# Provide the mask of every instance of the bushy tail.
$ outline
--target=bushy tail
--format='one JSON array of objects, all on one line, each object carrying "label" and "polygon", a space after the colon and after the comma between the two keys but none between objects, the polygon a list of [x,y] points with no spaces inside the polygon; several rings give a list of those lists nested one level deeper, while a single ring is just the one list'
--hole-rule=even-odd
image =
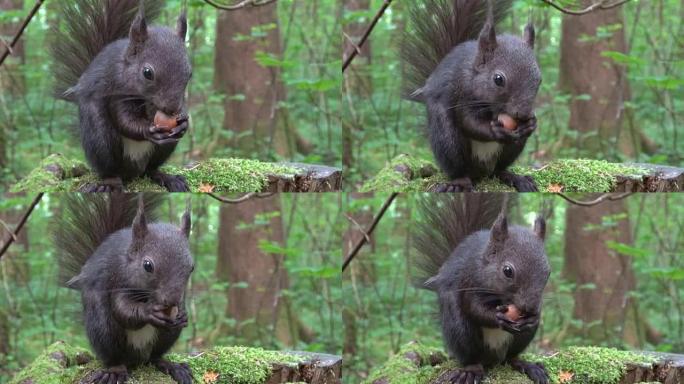
[{"label": "bushy tail", "polygon": [[[60,25],[53,31],[51,41],[51,51],[54,61],[53,65],[56,82],[55,89],[57,97],[67,100],[73,101],[67,91],[76,84],[83,73],[92,61],[103,48],[112,42],[127,37],[131,25],[142,1],[138,0],[70,0],[59,2]],[[160,14],[165,0],[144,0],[145,14],[146,21],[150,22]]]},{"label": "bushy tail", "polygon": [[[66,194],[62,200],[62,211],[53,224],[53,242],[55,246],[59,268],[59,281],[64,286],[72,278],[80,273],[81,268],[107,236],[121,229],[131,226],[137,211],[138,201],[138,194],[111,193],[113,194]],[[147,218],[151,221],[155,220],[154,211],[162,202],[163,194],[144,194],[145,212]]]},{"label": "bushy tail", "polygon": [[[409,12],[409,25],[401,46],[401,56],[404,63],[403,93],[407,98],[420,101],[419,91],[424,85],[427,79],[444,57],[456,46],[466,41],[476,39],[484,25],[487,14],[487,1],[481,0],[429,0],[413,2]],[[495,25],[506,15],[512,4],[513,0],[491,0],[493,7],[493,18]]]},{"label": "bushy tail", "polygon": [[482,229],[490,229],[503,207],[504,202],[509,206],[513,203],[511,198],[506,199],[506,193],[469,193],[465,194],[433,194],[422,199],[419,203],[419,211],[422,219],[415,232],[414,242],[418,255],[413,258],[414,284],[423,288],[426,281],[437,274],[440,268],[456,247],[469,235]]}]

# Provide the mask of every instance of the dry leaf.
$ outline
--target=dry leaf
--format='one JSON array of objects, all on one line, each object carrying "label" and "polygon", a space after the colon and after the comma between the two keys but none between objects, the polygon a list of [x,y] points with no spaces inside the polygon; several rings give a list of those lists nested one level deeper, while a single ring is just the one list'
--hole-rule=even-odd
[{"label": "dry leaf", "polygon": [[206,384],[212,384],[216,382],[218,380],[219,374],[215,372],[211,371],[208,371],[204,373],[203,378],[203,382]]},{"label": "dry leaf", "polygon": [[199,187],[199,192],[204,193],[211,193],[213,192],[215,187],[213,185],[207,184],[203,184],[202,182]]},{"label": "dry leaf", "polygon": [[555,193],[559,193],[563,191],[563,186],[558,184],[550,184],[547,189],[548,189],[548,192]]},{"label": "dry leaf", "polygon": [[559,382],[562,383],[567,383],[571,381],[574,376],[574,374],[570,372],[566,371],[560,371],[559,376]]}]

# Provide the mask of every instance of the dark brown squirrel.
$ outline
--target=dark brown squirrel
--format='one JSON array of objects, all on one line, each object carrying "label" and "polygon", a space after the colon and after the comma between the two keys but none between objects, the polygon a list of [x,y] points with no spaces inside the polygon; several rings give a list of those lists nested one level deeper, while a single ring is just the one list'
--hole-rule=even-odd
[{"label": "dark brown squirrel", "polygon": [[92,373],[82,382],[101,384],[126,382],[131,368],[150,363],[180,384],[192,384],[192,374],[187,364],[174,363],[164,359],[164,355],[174,344],[188,321],[185,306],[185,290],[194,265],[188,245],[191,222],[189,206],[182,218],[180,228],[170,224],[149,222],[154,216],[153,209],[161,203],[160,195],[139,196],[119,193],[106,194],[73,194],[64,199],[65,209],[55,224],[53,238],[58,257],[62,285],[81,291],[84,324],[89,342],[105,368]]},{"label": "dark brown squirrel", "polygon": [[[59,2],[62,27],[55,29],[51,45],[53,58],[57,97],[78,104],[81,144],[90,165],[103,181],[84,186],[82,192],[101,192],[122,191],[123,182],[144,175],[173,193],[190,191],[184,177],[162,173],[159,168],[171,155],[189,127],[185,97],[185,90],[192,73],[185,46],[187,23],[185,12],[180,16],[175,29],[147,25],[148,20],[154,19],[161,11],[164,0],[73,0]],[[156,126],[153,121],[159,112],[177,119],[172,129]]]},{"label": "dark brown squirrel", "polygon": [[401,51],[405,67],[405,97],[425,104],[428,118],[427,133],[437,163],[451,181],[437,186],[434,191],[472,191],[474,181],[494,175],[504,183],[522,192],[538,190],[531,178],[514,174],[507,169],[521,153],[529,136],[534,132],[537,126],[534,103],[541,80],[541,74],[533,51],[535,36],[533,25],[527,24],[523,39],[508,34],[496,35],[495,25],[509,10],[513,0],[480,1],[468,0],[432,0],[413,4],[409,14],[413,32],[406,35]]},{"label": "dark brown squirrel", "polygon": [[450,356],[458,361],[462,367],[444,373],[437,382],[471,384],[481,382],[488,368],[504,363],[525,374],[536,384],[545,384],[550,381],[543,365],[524,361],[517,358],[533,339],[540,321],[543,292],[551,272],[544,249],[545,221],[541,218],[537,219],[532,230],[519,226],[508,226],[506,214],[507,198],[502,194],[480,194],[434,195],[422,201],[421,212],[424,221],[417,227],[416,246],[419,255],[415,258],[417,286],[437,292],[439,306],[439,316],[443,339]]}]

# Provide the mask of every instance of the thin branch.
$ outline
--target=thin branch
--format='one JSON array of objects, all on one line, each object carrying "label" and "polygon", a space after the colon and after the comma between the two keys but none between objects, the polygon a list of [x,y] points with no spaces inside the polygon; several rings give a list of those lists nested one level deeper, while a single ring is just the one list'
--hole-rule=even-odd
[{"label": "thin branch", "polygon": [[230,204],[238,204],[244,202],[253,198],[265,198],[273,196],[276,193],[270,192],[265,193],[261,193],[251,192],[253,193],[248,193],[238,198],[234,199],[227,198],[216,195],[212,193],[206,193],[211,197],[223,203]]},{"label": "thin branch", "polygon": [[12,52],[12,50],[17,43],[26,28],[40,8],[45,0],[37,0],[33,8],[15,35],[3,54],[0,58],[0,67],[5,60]]},{"label": "thin branch", "polygon": [[230,5],[219,4],[213,0],[203,0],[208,4],[218,9],[229,11],[233,11],[251,6],[252,7],[261,6],[276,2],[278,0],[243,0],[237,3]]},{"label": "thin branch", "polygon": [[363,232],[364,236],[358,241],[355,247],[351,251],[345,259],[342,268],[343,273],[362,247],[368,240],[370,236],[381,219],[394,200],[398,195],[398,193],[393,193],[385,202],[378,213],[374,218],[371,224],[367,230]]},{"label": "thin branch", "polygon": [[369,25],[361,39],[357,44],[352,44],[352,51],[344,55],[347,56],[343,64],[342,71],[343,73],[360,51],[361,48],[370,35],[375,26],[378,22],[384,13],[389,7],[392,1],[393,0],[385,0],[382,6],[376,14],[370,25]]},{"label": "thin branch", "polygon": [[541,0],[545,3],[555,8],[563,13],[571,15],[583,15],[594,11],[599,9],[604,10],[610,9],[621,5],[626,3],[631,0],[618,0],[612,3],[607,0],[602,0],[589,6],[584,9],[580,10],[570,10],[563,7],[557,4],[551,0]]},{"label": "thin branch", "polygon": [[24,214],[11,236],[3,246],[0,250],[0,260],[4,254],[12,243],[16,240],[19,233],[25,224],[31,214],[37,205],[41,200],[44,194],[45,193],[39,193],[33,201],[28,210]]},{"label": "thin branch", "polygon": [[633,192],[627,192],[620,194],[605,194],[593,200],[589,201],[581,201],[571,198],[563,193],[557,193],[557,195],[561,197],[567,201],[573,204],[586,207],[591,206],[597,205],[607,200],[610,201],[615,201],[623,199],[635,193]]}]

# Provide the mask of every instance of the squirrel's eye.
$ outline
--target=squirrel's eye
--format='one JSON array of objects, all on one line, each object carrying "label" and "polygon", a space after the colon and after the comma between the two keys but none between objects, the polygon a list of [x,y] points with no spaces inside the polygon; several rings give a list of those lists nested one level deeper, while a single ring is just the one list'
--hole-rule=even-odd
[{"label": "squirrel's eye", "polygon": [[514,273],[512,266],[506,265],[503,267],[503,272],[506,277],[508,278],[512,278]]},{"label": "squirrel's eye", "polygon": [[154,78],[154,72],[152,68],[148,66],[145,66],[143,69],[143,76],[148,80],[153,80]]},{"label": "squirrel's eye", "polygon": [[497,73],[497,74],[494,75],[494,82],[497,86],[502,87],[503,87],[505,83],[505,79],[503,75]]},{"label": "squirrel's eye", "polygon": [[151,260],[145,259],[143,262],[143,268],[144,268],[146,272],[151,273],[154,271],[154,265]]}]

